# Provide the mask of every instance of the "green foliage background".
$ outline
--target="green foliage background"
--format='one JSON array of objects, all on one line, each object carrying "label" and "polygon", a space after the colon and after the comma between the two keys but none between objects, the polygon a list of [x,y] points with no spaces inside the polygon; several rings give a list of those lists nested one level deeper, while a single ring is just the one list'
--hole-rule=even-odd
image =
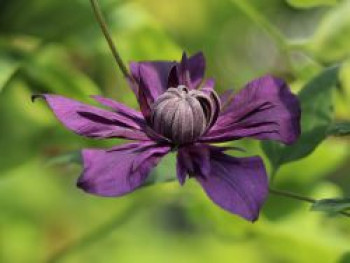
[{"label": "green foliage background", "polygon": [[350,184],[349,168],[350,154],[349,142],[350,98],[350,0],[176,0],[99,0],[124,61],[155,59],[179,59],[183,50],[192,53],[202,49],[207,57],[207,75],[216,77],[218,90],[239,89],[248,81],[263,74],[271,73],[287,80],[295,93],[299,92],[303,110],[303,132],[301,140],[295,146],[285,147],[275,143],[261,143],[251,140],[245,140],[231,144],[245,148],[247,152],[239,155],[263,155],[273,180],[274,188],[288,190],[318,199],[341,198],[336,200],[318,202],[313,209],[329,212],[310,211],[310,205],[280,196],[270,195],[259,220],[254,225],[223,211],[211,203],[197,184],[189,180],[183,188],[176,182],[154,184],[172,178],[174,170],[172,156],[168,157],[154,173],[152,185],[125,197],[116,199],[99,198],[85,194],[74,186],[81,169],[75,161],[75,151],[85,147],[108,147],[122,140],[96,141],[81,138],[71,133],[58,123],[44,103],[31,104],[30,95],[49,91],[91,103],[88,96],[94,94],[104,94],[136,108],[137,104],[116,66],[93,16],[88,0],[0,0],[0,262],[10,263],[51,262],[221,262],[321,262],[350,262],[350,218],[334,213],[349,208]]}]

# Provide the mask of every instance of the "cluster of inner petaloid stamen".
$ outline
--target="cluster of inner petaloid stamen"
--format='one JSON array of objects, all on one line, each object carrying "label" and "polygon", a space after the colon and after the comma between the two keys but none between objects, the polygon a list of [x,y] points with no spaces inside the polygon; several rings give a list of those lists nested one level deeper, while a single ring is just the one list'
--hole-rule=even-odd
[{"label": "cluster of inner petaloid stamen", "polygon": [[220,110],[220,102],[218,97],[214,90],[206,92],[194,89],[190,91],[185,85],[181,85],[176,88],[170,88],[164,93],[160,95],[152,107],[151,118],[151,124],[154,131],[168,139],[174,144],[179,145],[193,142],[206,132],[216,120]]}]

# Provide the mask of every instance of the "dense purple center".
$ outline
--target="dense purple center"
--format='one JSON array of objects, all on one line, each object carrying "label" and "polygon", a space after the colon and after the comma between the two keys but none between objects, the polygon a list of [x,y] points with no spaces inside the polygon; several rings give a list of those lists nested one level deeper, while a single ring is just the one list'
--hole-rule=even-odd
[{"label": "dense purple center", "polygon": [[199,90],[189,90],[185,85],[180,85],[176,88],[170,88],[164,93],[158,97],[152,107],[151,120],[151,125],[156,132],[169,139],[175,144],[179,145],[193,142],[202,135],[203,135],[213,122],[215,117],[215,113],[219,110],[213,99],[213,96],[207,94]]}]

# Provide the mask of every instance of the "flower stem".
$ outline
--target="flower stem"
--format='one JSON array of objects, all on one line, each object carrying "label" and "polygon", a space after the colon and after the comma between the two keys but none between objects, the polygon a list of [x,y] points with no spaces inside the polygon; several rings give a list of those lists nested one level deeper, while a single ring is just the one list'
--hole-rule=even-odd
[{"label": "flower stem", "polygon": [[[316,202],[317,202],[317,200],[309,197],[304,196],[291,192],[282,190],[278,190],[269,188],[269,192],[272,194],[289,198],[305,202],[312,203],[312,204]],[[350,217],[350,213],[349,212],[341,211],[339,213],[345,216]]]},{"label": "flower stem", "polygon": [[95,16],[104,35],[105,39],[106,39],[110,49],[111,49],[113,55],[118,66],[125,78],[130,79],[132,79],[128,71],[117,50],[116,46],[113,41],[107,25],[97,1],[98,0],[90,0]]},{"label": "flower stem", "polygon": [[278,190],[269,188],[269,192],[275,195],[283,196],[286,197],[302,201],[312,203],[316,202],[316,200],[308,197],[302,196],[301,195],[286,191]]}]

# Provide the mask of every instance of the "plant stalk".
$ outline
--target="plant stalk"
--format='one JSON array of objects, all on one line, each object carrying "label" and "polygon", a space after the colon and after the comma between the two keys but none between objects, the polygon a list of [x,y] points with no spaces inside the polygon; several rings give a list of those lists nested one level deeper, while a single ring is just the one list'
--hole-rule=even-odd
[{"label": "plant stalk", "polygon": [[132,78],[128,71],[128,70],[120,56],[115,44],[114,43],[110,33],[108,27],[98,3],[97,0],[90,0],[92,7],[93,10],[98,23],[103,33],[106,40],[113,55],[118,66],[122,73],[125,78],[132,80]]},{"label": "plant stalk", "polygon": [[[272,194],[289,198],[305,202],[312,203],[312,204],[316,202],[318,200],[308,197],[304,196],[294,193],[286,191],[273,189],[269,188],[269,192]],[[341,214],[345,216],[350,217],[350,213],[348,212],[342,211],[338,213]]]}]

